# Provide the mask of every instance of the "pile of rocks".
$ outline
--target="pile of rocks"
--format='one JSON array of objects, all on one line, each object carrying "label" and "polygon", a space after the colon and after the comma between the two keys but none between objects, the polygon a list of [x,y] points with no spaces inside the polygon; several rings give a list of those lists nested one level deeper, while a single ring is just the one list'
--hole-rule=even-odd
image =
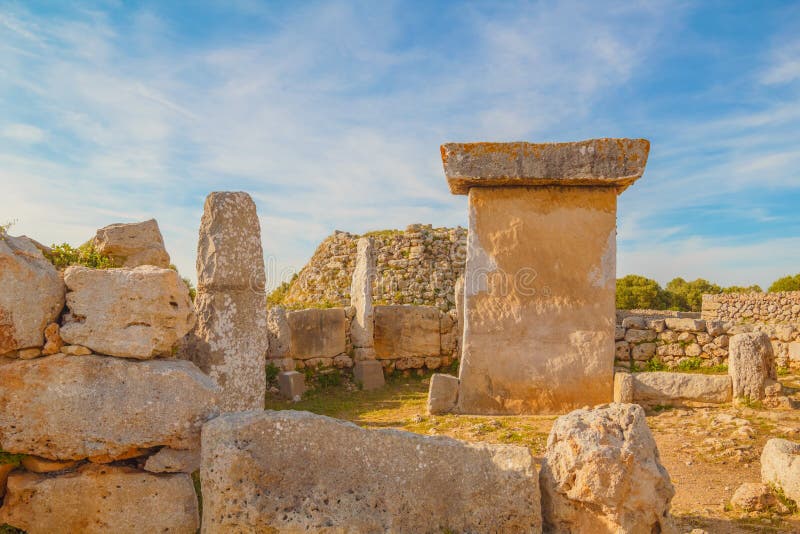
[{"label": "pile of rocks", "polygon": [[641,368],[644,363],[655,358],[672,369],[692,358],[700,358],[703,368],[728,364],[730,336],[742,333],[763,332],[769,337],[778,367],[800,366],[800,325],[742,324],[712,320],[680,318],[649,319],[644,316],[627,316],[616,328],[616,366],[629,368],[635,365]]},{"label": "pile of rocks", "polygon": [[[395,230],[374,232],[366,235],[374,241],[377,277],[374,286],[374,296],[377,302],[384,304],[403,304],[432,305],[444,310],[452,309],[455,305],[454,286],[457,279],[463,274],[466,257],[466,240],[467,230],[461,227],[451,228],[434,228],[430,225],[413,224],[404,231]],[[341,306],[349,304],[352,275],[356,264],[358,235],[337,231],[322,242],[309,262],[300,272],[293,282],[282,304],[291,307],[308,307],[324,303]]]},{"label": "pile of rocks", "polygon": [[746,322],[756,323],[793,324],[800,324],[800,291],[790,292],[758,293],[726,293],[714,295],[702,295],[702,318],[709,320],[715,320],[732,321],[737,323]]},{"label": "pile of rocks", "polygon": [[[0,447],[12,463],[0,467],[0,495],[5,494],[0,521],[30,532],[141,532],[146,531],[195,532],[199,524],[197,500],[190,475],[199,465],[200,427],[217,413],[218,387],[191,362],[172,359],[173,347],[196,323],[187,287],[176,271],[150,265],[103,270],[74,266],[59,274],[31,239],[0,235],[0,333]],[[164,257],[155,251],[164,244],[159,236],[137,251],[126,238],[126,259]],[[136,234],[135,224],[118,232],[122,235]],[[114,232],[102,232],[106,243],[112,245]]]}]

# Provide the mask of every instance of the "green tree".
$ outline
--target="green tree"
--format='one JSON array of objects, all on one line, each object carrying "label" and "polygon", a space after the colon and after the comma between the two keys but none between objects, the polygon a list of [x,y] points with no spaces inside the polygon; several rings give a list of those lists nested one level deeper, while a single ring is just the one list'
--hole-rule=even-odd
[{"label": "green tree", "polygon": [[657,281],[638,275],[628,275],[616,281],[616,305],[617,309],[666,309],[669,304],[669,299],[667,294],[660,286]]},{"label": "green tree", "polygon": [[787,276],[777,280],[771,284],[768,290],[770,292],[799,291],[800,291],[800,273],[793,276]]},{"label": "green tree", "polygon": [[688,282],[682,278],[678,277],[669,282],[666,287],[666,291],[670,294],[670,308],[685,311],[701,311],[702,307],[702,294],[718,294],[722,292],[722,288],[718,285],[710,282],[704,279],[698,279]]},{"label": "green tree", "polygon": [[758,285],[745,286],[730,286],[723,289],[723,293],[754,293],[752,292],[762,293],[763,289]]}]

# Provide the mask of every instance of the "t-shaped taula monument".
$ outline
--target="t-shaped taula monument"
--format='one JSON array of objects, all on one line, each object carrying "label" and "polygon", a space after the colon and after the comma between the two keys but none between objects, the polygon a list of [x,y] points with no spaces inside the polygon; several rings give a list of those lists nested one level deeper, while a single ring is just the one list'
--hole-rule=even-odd
[{"label": "t-shaped taula monument", "polygon": [[463,347],[456,395],[452,395],[455,378],[435,375],[431,382],[431,411],[473,414],[534,414],[563,413],[587,405],[611,402],[613,395],[616,253],[616,196],[643,175],[650,143],[643,139],[596,139],[569,143],[454,143],[441,145],[444,170],[452,193],[468,195],[469,227],[465,273]]}]

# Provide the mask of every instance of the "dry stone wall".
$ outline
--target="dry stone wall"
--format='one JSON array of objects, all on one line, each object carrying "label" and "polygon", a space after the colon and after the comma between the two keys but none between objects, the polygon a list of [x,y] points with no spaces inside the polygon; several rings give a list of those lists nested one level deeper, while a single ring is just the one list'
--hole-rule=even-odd
[{"label": "dry stone wall", "polygon": [[710,295],[703,295],[702,306],[702,318],[708,320],[732,321],[738,323],[800,324],[800,291],[792,292],[760,293],[741,293]]},{"label": "dry stone wall", "polygon": [[627,316],[615,328],[615,358],[617,366],[628,368],[635,366],[641,368],[650,360],[657,360],[671,368],[676,368],[687,362],[696,362],[699,358],[701,367],[728,365],[729,341],[733,335],[752,332],[763,332],[769,337],[778,367],[800,367],[800,324],[736,324],[731,321],[708,320],[684,318],[651,319],[640,316]]},{"label": "dry stone wall", "polygon": [[[358,349],[352,343],[352,326],[356,313],[355,307],[350,306],[341,308],[290,310],[277,306],[268,311],[268,331],[269,339],[268,362],[283,370],[310,368],[328,368],[351,369],[357,360]],[[431,306],[400,305],[396,306],[375,306],[374,340],[376,357],[387,373],[427,369],[432,370],[451,365],[458,357],[458,317],[455,309],[445,312]]]},{"label": "dry stone wall", "polygon": [[[394,230],[366,234],[373,239],[377,278],[372,286],[376,304],[403,304],[432,305],[446,311],[455,307],[454,284],[463,271],[466,255],[466,229],[461,227],[451,228],[434,228],[430,225],[413,224],[404,231]],[[292,283],[282,303],[287,307],[300,308],[315,306],[321,303],[337,306],[349,306],[352,276],[356,265],[358,235],[337,231],[322,242],[309,262]]]}]

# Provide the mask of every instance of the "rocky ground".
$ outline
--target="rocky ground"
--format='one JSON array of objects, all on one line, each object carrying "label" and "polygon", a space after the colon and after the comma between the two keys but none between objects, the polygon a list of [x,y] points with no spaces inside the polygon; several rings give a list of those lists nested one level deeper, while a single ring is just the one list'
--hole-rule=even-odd
[{"label": "rocky ground", "polygon": [[[800,515],[791,503],[781,504],[770,511],[745,513],[731,507],[730,498],[743,482],[760,482],[760,454],[766,441],[776,436],[800,442],[800,410],[764,408],[757,406],[696,408],[660,406],[648,411],[648,422],[659,448],[662,461],[669,472],[676,489],[672,510],[682,533],[702,528],[710,533],[800,532]],[[429,376],[392,377],[383,390],[369,392],[360,391],[344,377],[329,378],[297,404],[279,400],[275,390],[268,394],[267,409],[300,409],[348,420],[368,428],[396,428],[429,435],[441,434],[465,440],[517,444],[529,447],[537,457],[542,455],[555,416],[512,417],[446,416],[427,416],[425,406]],[[800,402],[800,376],[781,376],[781,383],[793,392],[793,397]]]}]

